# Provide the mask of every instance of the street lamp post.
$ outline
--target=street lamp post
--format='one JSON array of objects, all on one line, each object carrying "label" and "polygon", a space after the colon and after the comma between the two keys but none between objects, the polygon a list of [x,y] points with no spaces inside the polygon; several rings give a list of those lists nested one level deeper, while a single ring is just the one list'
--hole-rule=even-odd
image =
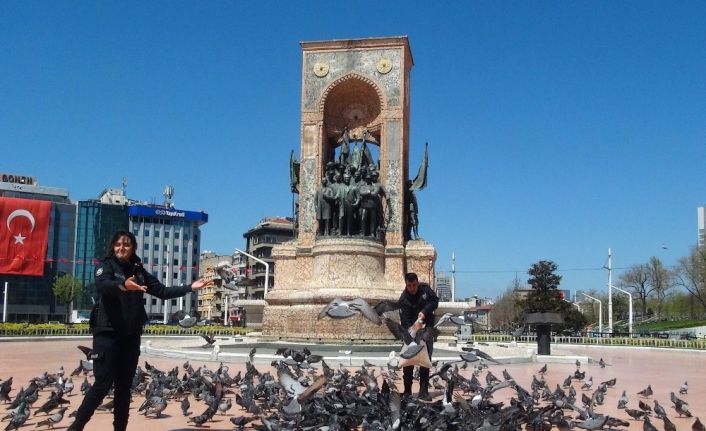
[{"label": "street lamp post", "polygon": [[620,288],[616,286],[612,286],[612,288],[617,290],[628,295],[629,299],[629,337],[631,337],[632,339],[633,333],[633,311],[632,294],[627,291]]},{"label": "street lamp post", "polygon": [[249,257],[262,264],[265,265],[266,270],[265,277],[265,284],[264,289],[265,287],[263,298],[267,295],[269,287],[269,263],[241,250],[236,248],[235,251]]},{"label": "street lamp post", "polygon": [[588,298],[597,302],[598,302],[599,306],[599,320],[598,318],[599,326],[599,333],[603,334],[602,333],[602,302],[598,299],[591,296],[582,292],[581,293],[582,295]]}]

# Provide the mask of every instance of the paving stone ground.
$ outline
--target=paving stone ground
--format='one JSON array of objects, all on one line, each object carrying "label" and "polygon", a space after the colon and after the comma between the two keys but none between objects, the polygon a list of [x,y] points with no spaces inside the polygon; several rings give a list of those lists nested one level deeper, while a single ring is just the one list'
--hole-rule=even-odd
[{"label": "paving stone ground", "polygon": [[[690,430],[695,418],[679,418],[669,400],[669,392],[676,392],[686,379],[689,383],[689,394],[679,396],[687,401],[694,415],[706,421],[706,352],[641,348],[552,345],[552,356],[576,356],[589,357],[597,361],[602,357],[609,365],[602,369],[596,364],[582,364],[581,369],[586,371],[586,378],[593,376],[594,388],[598,383],[614,378],[618,379],[616,386],[608,391],[604,405],[597,408],[599,412],[624,419],[630,419],[624,411],[617,409],[617,400],[622,390],[626,390],[630,400],[628,407],[636,409],[640,398],[652,407],[655,399],[667,409],[669,417],[676,425],[678,430]],[[75,346],[81,344],[90,346],[90,338],[68,340],[37,339],[30,341],[0,341],[0,379],[14,378],[12,396],[33,377],[45,372],[54,373],[62,364],[68,375],[77,365],[82,355]],[[234,430],[228,415],[216,415],[215,420],[199,428],[189,424],[176,403],[170,404],[161,419],[146,417],[136,411],[143,399],[139,397],[133,399],[129,430],[173,431],[206,429],[211,431]],[[489,369],[500,378],[504,368],[524,387],[529,389],[533,374],[539,377],[538,372],[543,363],[527,363],[494,365]],[[550,363],[545,379],[553,389],[577,369],[574,363]],[[144,367],[145,359],[160,369],[167,369],[183,365],[184,359],[148,356],[143,354],[139,364]],[[112,429],[112,417],[111,413],[97,412],[87,427],[87,431]],[[75,410],[83,399],[77,389],[74,394],[68,397],[71,402],[69,412]],[[636,394],[649,384],[653,387],[654,395],[649,399],[642,399]],[[30,418],[22,429],[32,429],[45,416],[41,414]],[[495,400],[508,400],[512,393],[511,389],[503,389],[495,394]],[[206,365],[213,370],[218,366],[217,362],[197,360],[191,360],[195,366]],[[244,367],[242,363],[229,363],[232,376]],[[642,430],[642,421],[630,421],[629,430]],[[192,400],[192,411],[198,414],[206,408]],[[53,429],[65,429],[71,422],[66,418]],[[264,360],[256,366],[263,371],[272,370]],[[201,345],[200,339],[195,336],[192,341],[187,340],[186,344]],[[45,391],[35,406],[40,406],[49,394]],[[239,406],[235,405],[229,413],[240,415]],[[653,423],[661,430],[663,426],[661,421],[654,419]],[[576,381],[573,386],[579,391],[581,383]],[[83,378],[73,380],[78,386]],[[490,350],[498,347],[478,346]],[[4,416],[5,409],[0,406],[0,412]]]}]

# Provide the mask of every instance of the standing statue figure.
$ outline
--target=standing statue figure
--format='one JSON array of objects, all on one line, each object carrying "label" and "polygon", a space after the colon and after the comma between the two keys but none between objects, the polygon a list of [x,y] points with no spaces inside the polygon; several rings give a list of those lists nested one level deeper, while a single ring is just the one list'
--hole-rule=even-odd
[{"label": "standing statue figure", "polygon": [[379,183],[373,183],[373,175],[370,171],[365,174],[365,183],[359,188],[360,198],[360,207],[361,233],[366,236],[378,237],[379,219],[379,215],[382,209],[381,198],[384,192]]},{"label": "standing statue figure", "polygon": [[357,186],[355,184],[351,184],[351,177],[349,173],[345,173],[343,176],[343,182],[339,189],[339,206],[340,210],[339,219],[340,235],[352,235],[357,234],[358,229],[357,216],[357,210],[360,203],[360,197]]},{"label": "standing statue figure", "polygon": [[338,161],[340,165],[348,165],[350,162],[349,157],[350,155],[349,136],[348,128],[345,128],[341,139],[340,138],[341,143],[341,147],[339,155],[339,159]]},{"label": "standing statue figure", "polygon": [[334,192],[329,186],[327,177],[323,177],[320,188],[317,190],[316,199],[316,213],[319,227],[318,231],[319,235],[326,236],[331,235],[331,221],[332,215],[331,202],[334,197]]},{"label": "standing statue figure", "polygon": [[420,239],[418,231],[419,224],[418,211],[418,203],[414,192],[426,188],[428,176],[428,142],[425,146],[424,156],[417,175],[412,181],[407,180],[404,196],[405,201],[404,206],[406,226],[405,229],[405,240],[415,239],[416,240]]},{"label": "standing statue figure", "polygon": [[407,187],[405,191],[405,212],[407,224],[406,238],[417,240],[419,239],[418,228],[419,223],[418,216],[418,206],[416,197],[411,187],[413,183],[410,179],[407,182]]}]

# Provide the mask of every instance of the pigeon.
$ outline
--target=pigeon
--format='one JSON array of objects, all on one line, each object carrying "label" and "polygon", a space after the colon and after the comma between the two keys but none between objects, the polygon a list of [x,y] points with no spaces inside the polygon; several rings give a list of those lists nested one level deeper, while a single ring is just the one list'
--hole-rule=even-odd
[{"label": "pigeon", "polygon": [[633,409],[628,409],[626,408],[625,410],[627,414],[631,417],[636,420],[638,420],[644,416],[645,416],[645,412],[641,410]]},{"label": "pigeon", "polygon": [[321,311],[318,316],[318,320],[328,315],[330,318],[339,319],[348,318],[354,315],[356,311],[360,312],[364,317],[379,326],[382,322],[377,312],[362,298],[358,298],[348,301],[342,299],[337,297],[327,304]]},{"label": "pigeon", "polygon": [[645,415],[643,419],[644,419],[643,427],[643,431],[658,431],[658,430],[651,422],[648,415]]},{"label": "pigeon", "polygon": [[675,424],[669,420],[667,416],[665,415],[666,416],[662,416],[662,418],[664,426],[664,431],[677,431]]},{"label": "pigeon", "polygon": [[188,416],[189,414],[190,402],[189,400],[188,395],[181,400],[180,405],[182,412],[184,416]]},{"label": "pigeon", "polygon": [[684,403],[678,402],[676,402],[674,408],[677,413],[678,413],[679,417],[685,416],[687,417],[691,417],[693,416],[689,409],[688,405]]},{"label": "pigeon", "polygon": [[538,372],[538,373],[543,375],[544,374],[546,373],[548,368],[546,362],[540,369]]},{"label": "pigeon", "polygon": [[622,394],[619,399],[617,408],[620,409],[625,409],[629,400],[625,390],[623,390]]},{"label": "pigeon", "polygon": [[659,418],[662,418],[667,416],[665,409],[661,406],[657,400],[654,400],[654,411],[655,415]]},{"label": "pigeon", "polygon": [[639,400],[638,407],[647,414],[651,414],[652,410],[650,406],[645,403],[641,400]]},{"label": "pigeon", "polygon": [[679,392],[679,393],[683,395],[688,393],[688,384],[686,380],[680,387]]},{"label": "pigeon", "polygon": [[38,427],[47,425],[51,428],[53,428],[53,425],[59,423],[63,418],[66,411],[69,407],[62,407],[55,413],[51,415],[47,418],[37,423],[35,427]]},{"label": "pigeon", "polygon": [[648,384],[647,388],[646,388],[639,392],[637,394],[643,397],[648,398],[652,395],[653,395],[653,391],[651,387],[652,386]]},{"label": "pigeon", "polygon": [[172,314],[171,319],[172,321],[176,321],[178,325],[182,328],[187,329],[195,326],[198,321],[198,318],[194,316],[191,316],[183,310],[179,310]]},{"label": "pigeon", "polygon": [[207,345],[208,346],[212,346],[215,342],[216,340],[214,336],[210,333],[206,334],[200,334],[201,337],[206,341]]}]

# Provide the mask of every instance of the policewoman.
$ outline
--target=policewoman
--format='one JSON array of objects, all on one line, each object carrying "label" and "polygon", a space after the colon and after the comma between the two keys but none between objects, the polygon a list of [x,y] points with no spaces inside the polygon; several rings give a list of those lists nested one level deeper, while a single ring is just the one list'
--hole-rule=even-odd
[{"label": "policewoman", "polygon": [[95,282],[98,300],[91,314],[90,325],[93,335],[93,348],[90,355],[93,361],[95,382],[84,398],[76,414],[75,421],[66,431],[81,431],[114,384],[114,430],[126,431],[129,415],[130,391],[139,358],[141,333],[147,317],[144,307],[143,294],[147,293],[164,300],[183,296],[189,293],[213,285],[212,281],[197,280],[190,285],[167,287],[143,267],[140,259],[136,254],[137,240],[131,232],[119,231],[112,236],[106,258],[96,267]]}]

